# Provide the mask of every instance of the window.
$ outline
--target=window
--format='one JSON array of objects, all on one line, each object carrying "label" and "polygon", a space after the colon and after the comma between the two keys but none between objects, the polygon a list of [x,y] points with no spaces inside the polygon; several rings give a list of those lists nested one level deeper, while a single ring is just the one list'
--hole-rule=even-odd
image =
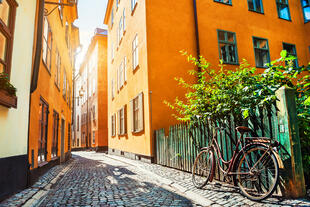
[{"label": "window", "polygon": [[111,82],[111,86],[112,100],[115,96],[115,95],[114,92],[115,94],[114,86],[114,82],[113,78]]},{"label": "window", "polygon": [[258,12],[259,13],[263,13],[264,11],[263,12],[263,7],[262,0],[248,0],[248,7],[250,11]]},{"label": "window", "polygon": [[38,163],[41,163],[46,161],[47,157],[47,140],[48,120],[49,108],[48,110],[48,105],[41,97],[40,101],[39,110],[39,130],[38,149]]},{"label": "window", "polygon": [[123,14],[123,32],[125,32],[126,28],[126,20],[125,22],[126,18],[126,11],[124,7]]},{"label": "window", "polygon": [[127,81],[127,58],[125,55],[124,60],[124,81]]},{"label": "window", "polygon": [[123,35],[123,17],[121,17],[120,20],[119,24],[118,37],[118,42],[120,45]]},{"label": "window", "polygon": [[287,20],[291,20],[289,7],[288,2],[288,0],[276,0],[278,14],[279,18]]},{"label": "window", "polygon": [[47,19],[45,16],[44,20],[44,24],[43,41],[43,48],[42,57],[45,64],[49,72],[51,69],[51,54],[52,56],[51,49],[52,41],[51,30],[49,26],[49,24]]},{"label": "window", "polygon": [[265,67],[265,64],[270,62],[269,50],[268,41],[269,40],[265,39],[253,37],[253,41],[255,56],[256,67]]},{"label": "window", "polygon": [[304,16],[304,20],[305,22],[309,22],[310,20],[310,0],[301,0],[302,7]]},{"label": "window", "polygon": [[0,31],[0,73],[5,73],[10,76],[11,70],[11,60],[12,56],[14,28],[15,22],[15,17],[17,4],[15,0],[2,0],[0,4],[0,26],[1,24]]},{"label": "window", "polygon": [[95,104],[92,109],[93,115],[93,120],[96,120],[96,109]]},{"label": "window", "polygon": [[82,144],[85,144],[85,132],[83,132],[82,137]]},{"label": "window", "polygon": [[131,0],[131,11],[133,12],[136,6],[137,2],[137,0]]},{"label": "window", "polygon": [[218,36],[220,59],[223,60],[224,63],[233,64],[238,64],[238,57],[237,50],[236,37],[235,33],[226,31],[218,30]]},{"label": "window", "polygon": [[230,4],[231,6],[231,3],[232,5],[231,0],[215,0],[213,1],[218,2],[226,4]]},{"label": "window", "polygon": [[55,83],[58,88],[60,88],[60,80],[61,64],[61,58],[58,50],[56,50],[56,66],[55,79]]},{"label": "window", "polygon": [[95,131],[93,131],[93,138],[92,141],[94,145],[95,143]]},{"label": "window", "polygon": [[143,104],[143,93],[140,93],[137,97],[132,100],[130,104],[131,104],[131,108],[132,120],[131,119],[132,125],[132,132],[139,132],[143,130],[144,129],[144,125]]},{"label": "window", "polygon": [[79,115],[77,115],[77,131],[79,131],[80,126]]},{"label": "window", "polygon": [[116,115],[115,114],[111,116],[111,135],[112,137],[116,135],[116,125],[115,120],[116,122],[115,118],[116,120]]},{"label": "window", "polygon": [[59,132],[58,134],[59,130],[59,114],[55,111],[54,110],[53,117],[53,133],[52,148],[52,152],[51,154],[52,158],[57,157],[58,151],[58,140]]},{"label": "window", "polygon": [[132,66],[134,71],[136,69],[139,63],[138,45],[138,35],[136,35],[132,43],[132,63],[133,65]]},{"label": "window", "polygon": [[118,9],[120,1],[121,0],[116,0],[116,9]]},{"label": "window", "polygon": [[[287,56],[291,55],[292,56],[296,57],[296,58],[293,62],[293,66],[296,67],[298,67],[297,54],[296,50],[296,46],[293,44],[283,43],[283,50],[286,50],[287,52]],[[287,62],[286,64],[288,64]]]},{"label": "window", "polygon": [[124,60],[123,60],[120,65],[117,72],[118,77],[117,82],[118,80],[118,90],[120,90],[120,88],[124,85],[125,79],[125,67]]},{"label": "window", "polygon": [[118,111],[118,133],[119,135],[123,135],[127,133],[127,109],[126,105]]},{"label": "window", "polygon": [[[59,14],[59,16],[62,23],[63,21],[63,6],[61,5],[58,6]],[[58,3],[62,3],[62,0],[58,0]]]},{"label": "window", "polygon": [[67,82],[66,72],[64,71],[63,85],[63,97],[66,101],[66,92],[67,88],[66,90],[67,85],[66,80]]}]

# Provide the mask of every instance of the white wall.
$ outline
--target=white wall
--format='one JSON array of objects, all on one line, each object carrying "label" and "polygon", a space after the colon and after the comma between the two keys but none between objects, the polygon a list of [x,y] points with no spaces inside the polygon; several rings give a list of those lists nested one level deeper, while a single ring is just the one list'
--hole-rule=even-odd
[{"label": "white wall", "polygon": [[16,17],[12,59],[11,78],[11,82],[17,89],[18,104],[16,109],[10,109],[0,106],[0,158],[27,154],[28,124],[29,102],[29,97],[32,62],[32,54],[35,25],[36,0],[17,0],[18,5],[16,12]]}]

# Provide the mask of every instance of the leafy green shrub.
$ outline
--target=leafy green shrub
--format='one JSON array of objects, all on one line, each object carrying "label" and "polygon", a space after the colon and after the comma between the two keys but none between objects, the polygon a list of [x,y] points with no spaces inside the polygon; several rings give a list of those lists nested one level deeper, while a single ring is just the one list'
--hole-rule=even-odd
[{"label": "leafy green shrub", "polygon": [[276,100],[275,92],[282,86],[288,86],[292,88],[296,91],[296,100],[300,134],[304,168],[306,177],[310,177],[310,80],[310,66],[294,67],[294,61],[295,57],[287,55],[287,51],[282,51],[280,58],[267,65],[266,69],[260,73],[256,68],[249,65],[246,60],[242,61],[239,67],[234,70],[225,70],[225,66],[221,62],[217,69],[213,69],[210,64],[205,58],[201,57],[198,59],[184,52],[183,55],[186,55],[188,61],[193,63],[196,67],[200,68],[200,72],[196,69],[190,70],[189,74],[197,77],[197,83],[188,83],[182,78],[175,78],[180,86],[184,87],[187,91],[184,98],[180,99],[176,96],[175,103],[164,102],[178,113],[173,115],[179,120],[184,121],[196,120],[192,118],[198,116],[216,122],[220,122],[228,117],[232,115],[237,125],[241,125],[254,112],[257,107],[262,108],[267,108],[275,104]]},{"label": "leafy green shrub", "polygon": [[0,89],[5,90],[8,94],[12,96],[16,96],[16,89],[10,82],[7,74],[3,73],[0,73]]}]

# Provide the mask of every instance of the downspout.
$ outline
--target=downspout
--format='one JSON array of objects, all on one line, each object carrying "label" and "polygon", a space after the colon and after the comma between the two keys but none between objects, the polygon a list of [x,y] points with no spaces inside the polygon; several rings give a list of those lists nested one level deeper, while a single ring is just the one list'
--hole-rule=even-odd
[{"label": "downspout", "polygon": [[36,90],[37,86],[38,76],[41,57],[42,42],[43,28],[43,24],[44,10],[45,4],[44,0],[38,0],[39,4],[38,5],[38,12],[37,29],[36,34],[37,32],[36,41],[37,42],[33,41],[36,45],[35,57],[32,71],[31,84],[30,86],[29,103],[28,126],[27,148],[27,153],[28,161],[27,166],[28,164],[27,179],[27,186],[30,186],[31,184],[30,170],[29,153],[30,132],[30,124],[31,104],[31,94]]},{"label": "downspout", "polygon": [[[196,45],[197,49],[196,47],[197,57],[198,61],[200,62],[200,46],[199,35],[198,22],[197,7],[197,0],[193,0],[194,17],[195,27],[195,31]],[[198,68],[198,72],[201,72],[201,68],[199,66]]]},{"label": "downspout", "polygon": [[31,84],[30,93],[32,94],[37,88],[37,84],[38,80],[39,70],[41,58],[42,42],[43,30],[43,26],[44,8],[44,4],[45,4],[44,0],[39,0],[39,8],[37,34],[36,49],[35,54],[35,58],[34,62],[33,69]]}]

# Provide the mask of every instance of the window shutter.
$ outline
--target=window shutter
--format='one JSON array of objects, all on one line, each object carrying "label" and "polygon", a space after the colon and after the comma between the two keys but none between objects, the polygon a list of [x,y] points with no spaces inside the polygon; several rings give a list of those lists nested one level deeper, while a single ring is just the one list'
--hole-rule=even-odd
[{"label": "window shutter", "polygon": [[131,113],[130,111],[131,115],[131,131],[134,132],[135,131],[134,124],[134,100],[131,100],[130,103],[130,109]]},{"label": "window shutter", "polygon": [[127,59],[125,55],[124,60],[124,81],[127,81]]},{"label": "window shutter", "polygon": [[144,119],[144,114],[143,99],[143,95],[142,91],[139,95],[138,99],[139,109],[139,122],[138,131],[142,131],[144,128],[144,122],[143,117]]}]

